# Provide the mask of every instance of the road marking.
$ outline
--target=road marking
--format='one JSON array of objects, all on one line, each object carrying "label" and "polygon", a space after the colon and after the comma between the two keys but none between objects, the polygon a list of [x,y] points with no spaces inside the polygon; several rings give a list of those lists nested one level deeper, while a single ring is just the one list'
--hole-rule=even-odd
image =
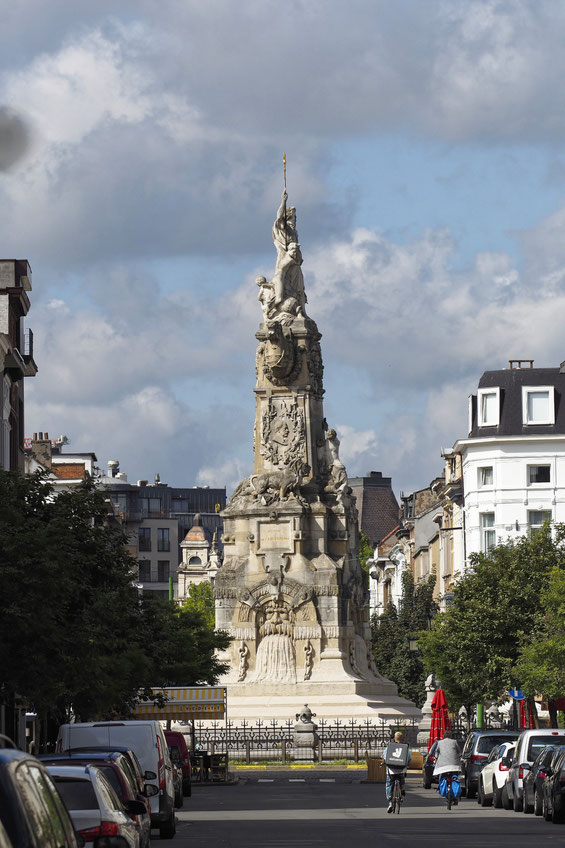
[{"label": "road marking", "polygon": [[305,780],[303,777],[302,779],[298,778],[289,778],[289,782],[305,782]]},{"label": "road marking", "polygon": [[261,783],[270,783],[274,782],[274,779],[258,779],[258,782]]},{"label": "road marking", "polygon": [[319,782],[331,783],[335,783],[335,778],[321,778],[320,777]]}]

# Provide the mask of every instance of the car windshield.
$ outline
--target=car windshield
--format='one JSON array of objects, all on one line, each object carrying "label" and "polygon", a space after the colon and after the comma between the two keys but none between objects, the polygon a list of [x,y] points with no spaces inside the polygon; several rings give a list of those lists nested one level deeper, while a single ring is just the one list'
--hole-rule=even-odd
[{"label": "car windshield", "polygon": [[97,798],[93,787],[90,780],[77,780],[53,776],[57,788],[63,799],[68,810],[90,810],[99,809]]},{"label": "car windshield", "polygon": [[565,741],[565,732],[558,735],[549,737],[547,735],[533,736],[529,740],[527,756],[527,760],[531,762],[536,758],[543,748],[552,743],[558,743],[563,744]]},{"label": "car windshield", "polygon": [[476,753],[483,754],[488,754],[494,746],[498,746],[504,742],[512,741],[506,736],[499,736],[493,735],[491,736],[483,736],[479,737],[477,745]]}]

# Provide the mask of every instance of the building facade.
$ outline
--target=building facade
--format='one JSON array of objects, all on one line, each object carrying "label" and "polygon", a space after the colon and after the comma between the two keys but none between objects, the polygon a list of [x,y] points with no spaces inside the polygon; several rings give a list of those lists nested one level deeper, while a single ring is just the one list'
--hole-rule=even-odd
[{"label": "building facade", "polygon": [[358,513],[359,528],[369,539],[372,545],[376,546],[398,526],[399,520],[399,505],[392,488],[390,477],[383,477],[382,472],[370,471],[365,477],[348,477],[348,484],[352,491]]},{"label": "building facade", "polygon": [[534,368],[531,361],[511,361],[508,369],[485,372],[480,379],[476,393],[469,398],[469,426],[467,438],[458,439],[451,452],[445,454],[445,477],[438,490],[443,506],[441,567],[444,579],[442,590],[448,600],[452,581],[465,572],[471,553],[487,551],[496,544],[533,532],[549,520],[552,524],[565,522],[565,362],[558,368]]}]

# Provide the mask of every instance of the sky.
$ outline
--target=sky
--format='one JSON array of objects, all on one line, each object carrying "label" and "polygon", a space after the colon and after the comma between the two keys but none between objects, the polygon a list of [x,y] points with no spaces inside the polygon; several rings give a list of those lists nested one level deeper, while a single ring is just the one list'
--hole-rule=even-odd
[{"label": "sky", "polygon": [[396,494],[424,487],[442,470],[441,452],[467,433],[467,399],[484,371],[505,368],[509,359],[534,359],[537,367],[557,367],[565,357],[565,5],[551,0],[246,0],[98,0],[93,4],[71,0],[20,0],[3,8],[0,59],[0,255],[28,259],[33,269],[32,306],[26,323],[33,329],[38,375],[26,381],[26,433],[67,434],[72,451],[95,451],[101,468],[115,458],[131,481],[154,477],[175,486],[234,486],[252,470],[256,330],[262,317],[254,278],[274,275],[275,255],[270,231],[283,187],[282,152],[286,151],[289,200],[296,208],[309,313],[322,333],[326,418],[341,438],[341,455],[351,477],[376,470],[391,478]]}]

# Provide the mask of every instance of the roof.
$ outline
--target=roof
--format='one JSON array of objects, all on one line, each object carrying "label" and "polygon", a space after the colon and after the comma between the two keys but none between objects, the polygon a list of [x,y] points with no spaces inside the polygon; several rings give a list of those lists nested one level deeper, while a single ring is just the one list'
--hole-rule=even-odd
[{"label": "roof", "polygon": [[399,505],[391,486],[391,478],[382,477],[381,472],[371,472],[366,477],[358,478],[349,478],[348,483],[356,500],[356,505],[359,512],[359,528],[370,539],[372,544],[376,545],[398,526],[399,518]]},{"label": "roof", "polygon": [[[472,426],[468,436],[480,438],[491,436],[546,435],[565,434],[565,373],[558,368],[528,368],[524,369],[507,369],[485,372],[480,379],[477,389],[500,388],[500,417],[498,427],[479,427],[477,415],[477,397],[473,395],[472,418]],[[522,413],[522,387],[554,386],[555,400],[555,423],[551,425],[532,424],[524,425]]]}]

